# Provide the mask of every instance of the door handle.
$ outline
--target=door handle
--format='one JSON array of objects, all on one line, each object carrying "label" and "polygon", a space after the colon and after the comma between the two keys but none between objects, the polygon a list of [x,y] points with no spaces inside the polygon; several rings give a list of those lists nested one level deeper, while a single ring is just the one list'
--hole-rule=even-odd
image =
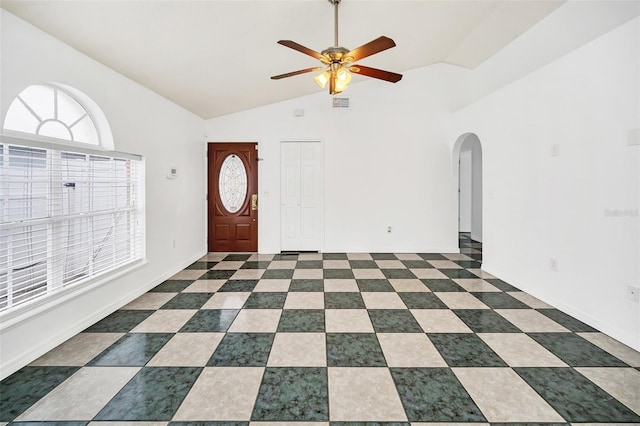
[{"label": "door handle", "polygon": [[252,194],[251,199],[251,209],[252,211],[256,211],[258,208],[258,195],[256,194]]}]

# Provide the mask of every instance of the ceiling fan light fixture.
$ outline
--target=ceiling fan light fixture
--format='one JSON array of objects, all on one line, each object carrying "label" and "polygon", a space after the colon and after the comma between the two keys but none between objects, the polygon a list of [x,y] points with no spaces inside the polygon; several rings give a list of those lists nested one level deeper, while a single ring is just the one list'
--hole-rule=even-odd
[{"label": "ceiling fan light fixture", "polygon": [[340,68],[339,70],[335,72],[335,93],[339,93],[347,89],[352,77],[350,73],[346,70],[344,68]]},{"label": "ceiling fan light fixture", "polygon": [[317,84],[322,88],[324,89],[331,76],[331,74],[327,71],[325,71],[315,77],[314,79]]},{"label": "ceiling fan light fixture", "polygon": [[338,80],[338,81],[346,85],[350,83],[351,79],[352,78],[350,73],[344,68],[341,68],[337,71],[336,76]]}]

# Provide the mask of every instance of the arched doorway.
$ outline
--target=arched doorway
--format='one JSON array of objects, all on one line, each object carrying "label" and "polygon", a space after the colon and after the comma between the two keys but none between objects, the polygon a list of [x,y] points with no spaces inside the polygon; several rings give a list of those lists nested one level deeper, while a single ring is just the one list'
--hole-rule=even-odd
[{"label": "arched doorway", "polygon": [[483,200],[482,189],[483,185],[482,160],[482,149],[480,140],[475,133],[465,133],[456,140],[453,149],[453,168],[457,181],[456,189],[458,196],[458,230],[460,242],[469,241],[472,247],[474,243],[483,243]]}]

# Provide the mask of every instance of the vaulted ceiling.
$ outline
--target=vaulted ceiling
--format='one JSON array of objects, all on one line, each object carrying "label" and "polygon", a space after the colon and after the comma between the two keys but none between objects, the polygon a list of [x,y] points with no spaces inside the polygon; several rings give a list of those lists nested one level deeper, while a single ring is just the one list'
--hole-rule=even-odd
[{"label": "vaulted ceiling", "polygon": [[[320,91],[309,74],[276,81],[270,80],[269,76],[319,65],[313,58],[276,44],[279,39],[291,39],[318,52],[333,45],[333,6],[326,0],[273,1],[269,0],[246,1],[242,0],[175,1],[135,0],[58,1],[2,0],[2,7],[91,57],[204,118],[211,118]],[[363,60],[362,64],[401,73],[408,70],[441,62],[472,68],[483,62],[561,5],[565,0],[542,1],[508,0],[453,0],[389,1],[342,0],[340,7],[340,45],[352,49],[382,35],[393,38],[398,46]],[[365,78],[356,76],[353,83]]]}]

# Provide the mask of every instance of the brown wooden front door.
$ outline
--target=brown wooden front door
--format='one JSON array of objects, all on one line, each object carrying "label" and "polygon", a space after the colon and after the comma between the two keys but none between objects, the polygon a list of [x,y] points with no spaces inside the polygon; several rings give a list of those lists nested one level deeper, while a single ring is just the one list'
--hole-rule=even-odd
[{"label": "brown wooden front door", "polygon": [[257,143],[208,143],[208,252],[257,252],[258,242],[258,216],[257,205],[258,183]]}]

